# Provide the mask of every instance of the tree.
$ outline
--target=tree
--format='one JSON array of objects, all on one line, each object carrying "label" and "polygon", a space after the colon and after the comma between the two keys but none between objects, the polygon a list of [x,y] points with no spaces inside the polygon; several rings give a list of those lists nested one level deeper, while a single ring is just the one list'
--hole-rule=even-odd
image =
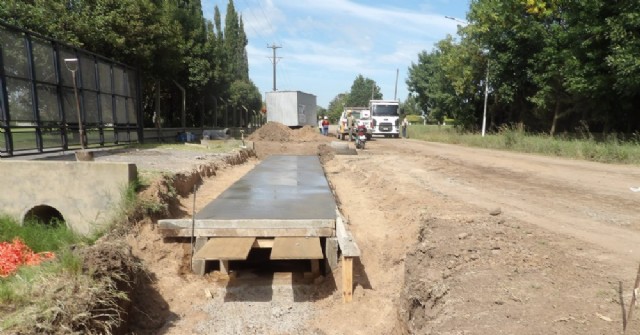
[{"label": "tree", "polygon": [[373,79],[366,78],[359,74],[355,79],[351,87],[351,89],[347,97],[345,102],[347,106],[358,107],[358,106],[363,107],[369,105],[369,101],[373,98],[374,100],[378,99],[382,99],[382,95],[380,89],[377,85]]},{"label": "tree", "polygon": [[347,93],[340,93],[330,102],[326,112],[331,120],[339,120],[344,108],[346,104],[346,100],[349,94]]}]

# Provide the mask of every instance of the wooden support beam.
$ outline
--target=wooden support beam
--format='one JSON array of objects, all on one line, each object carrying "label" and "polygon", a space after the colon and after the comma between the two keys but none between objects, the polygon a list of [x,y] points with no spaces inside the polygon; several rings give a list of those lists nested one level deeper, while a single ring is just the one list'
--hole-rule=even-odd
[{"label": "wooden support beam", "polygon": [[342,261],[342,277],[343,299],[343,303],[348,303],[352,301],[353,293],[353,257],[348,257],[343,255],[341,259]]},{"label": "wooden support beam", "polygon": [[338,240],[339,246],[341,250],[343,255],[350,257],[360,257],[360,250],[352,234],[347,228],[341,215],[338,210],[336,210],[337,214],[336,225],[336,236]]},{"label": "wooden support beam", "polygon": [[227,260],[221,260],[219,261],[220,265],[220,273],[223,274],[228,275],[229,273],[229,261]]},{"label": "wooden support beam", "polygon": [[314,277],[320,275],[320,260],[318,259],[312,259],[310,260],[311,264],[311,273],[312,273]]},{"label": "wooden support beam", "polygon": [[[195,259],[192,254],[191,267],[192,265],[192,270],[195,274],[199,275],[203,275],[205,274],[206,266],[206,261],[202,259]],[[207,243],[208,239],[209,238],[203,237],[196,237],[194,249],[196,253]]]},{"label": "wooden support beam", "polygon": [[328,274],[338,269],[338,242],[337,238],[333,237],[327,237],[325,240],[325,253],[326,259],[325,274]]}]

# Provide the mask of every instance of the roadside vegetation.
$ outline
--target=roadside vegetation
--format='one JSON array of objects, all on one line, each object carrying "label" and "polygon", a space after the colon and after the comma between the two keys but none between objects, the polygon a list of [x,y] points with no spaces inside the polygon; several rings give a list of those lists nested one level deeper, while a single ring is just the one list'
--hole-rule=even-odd
[{"label": "roadside vegetation", "polygon": [[611,134],[601,138],[587,131],[582,131],[572,134],[559,134],[552,137],[545,134],[534,134],[526,132],[522,127],[514,126],[504,126],[494,133],[487,133],[484,138],[478,133],[462,132],[452,126],[422,125],[411,125],[408,129],[409,138],[428,141],[456,144],[474,147],[505,150],[554,156],[608,163],[633,164],[640,164],[640,133],[635,133],[629,136],[624,136],[616,134]]},{"label": "roadside vegetation", "polygon": [[[129,248],[122,238],[131,226],[129,221],[162,209],[160,205],[138,199],[137,192],[141,185],[136,181],[124,191],[124,200],[111,221],[104,229],[89,237],[77,235],[62,222],[53,221],[48,223],[33,221],[20,225],[15,219],[5,216],[0,216],[0,243],[19,240],[35,253],[53,253],[54,257],[33,265],[24,264],[14,273],[0,279],[0,333],[33,334],[112,334],[122,326],[122,317],[129,304],[128,296],[143,272],[141,264],[132,256]],[[7,258],[0,254],[0,263]]]}]

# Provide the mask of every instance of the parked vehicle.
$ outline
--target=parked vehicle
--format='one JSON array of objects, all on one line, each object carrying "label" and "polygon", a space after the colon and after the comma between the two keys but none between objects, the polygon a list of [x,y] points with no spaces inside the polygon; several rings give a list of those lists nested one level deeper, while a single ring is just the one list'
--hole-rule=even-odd
[{"label": "parked vehicle", "polygon": [[372,133],[373,125],[369,110],[367,107],[345,107],[342,113],[338,123],[338,127],[336,131],[336,137],[340,139],[345,140],[349,134],[349,130],[347,126],[347,118],[349,111],[354,118],[356,127],[360,125],[364,126],[366,131],[365,137],[370,140]]},{"label": "parked vehicle", "polygon": [[400,132],[399,107],[399,102],[395,100],[370,100],[370,106],[371,116],[373,120],[373,135],[382,135],[386,137],[399,137]]}]

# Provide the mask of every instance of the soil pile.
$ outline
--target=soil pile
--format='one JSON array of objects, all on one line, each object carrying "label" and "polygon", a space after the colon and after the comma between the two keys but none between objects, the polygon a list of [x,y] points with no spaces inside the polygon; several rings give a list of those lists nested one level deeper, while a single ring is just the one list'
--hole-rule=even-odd
[{"label": "soil pile", "polygon": [[[330,136],[324,136],[318,132],[317,128],[308,125],[297,129],[290,129],[289,127],[277,122],[268,122],[248,137],[248,140],[254,142],[254,150],[256,155],[259,159],[263,159],[271,155],[277,154],[282,155],[319,155],[325,157],[320,159],[331,159],[332,156],[328,149],[328,143],[335,139]],[[323,149],[320,147],[327,147]]]},{"label": "soil pile", "polygon": [[280,123],[274,122],[268,122],[253,133],[248,137],[248,140],[253,141],[270,141],[287,142],[291,140],[292,136],[292,130],[288,127]]},{"label": "soil pile", "polygon": [[307,125],[303,126],[302,128],[292,129],[278,122],[268,122],[249,136],[247,140],[254,141],[288,142],[325,142],[333,140],[333,138],[328,136],[324,136],[320,134],[317,128]]}]

